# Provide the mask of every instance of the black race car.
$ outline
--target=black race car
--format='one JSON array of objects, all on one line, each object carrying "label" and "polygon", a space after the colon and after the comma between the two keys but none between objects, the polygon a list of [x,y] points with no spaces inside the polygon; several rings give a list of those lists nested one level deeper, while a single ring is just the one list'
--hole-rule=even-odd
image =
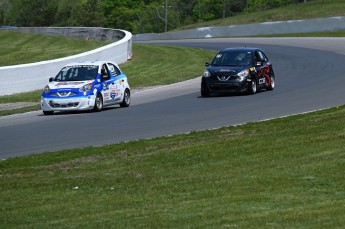
[{"label": "black race car", "polygon": [[263,51],[257,48],[227,48],[220,51],[213,59],[211,63],[205,63],[206,68],[203,74],[201,82],[201,95],[204,97],[208,97],[213,93],[243,93],[254,94],[259,90],[264,89],[269,90],[273,90],[275,86],[275,77],[272,65]]}]

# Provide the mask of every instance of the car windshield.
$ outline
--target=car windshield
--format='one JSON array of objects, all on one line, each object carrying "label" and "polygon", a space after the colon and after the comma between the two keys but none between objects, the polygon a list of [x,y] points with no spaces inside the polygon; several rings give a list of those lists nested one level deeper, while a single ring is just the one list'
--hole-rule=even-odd
[{"label": "car windshield", "polygon": [[218,53],[213,60],[211,64],[217,66],[242,66],[253,65],[253,57],[252,52],[248,51],[232,51],[230,52],[226,52]]},{"label": "car windshield", "polygon": [[55,81],[77,81],[92,80],[96,79],[98,72],[98,66],[88,65],[80,65],[76,66],[69,66],[65,67],[59,72],[55,78]]}]

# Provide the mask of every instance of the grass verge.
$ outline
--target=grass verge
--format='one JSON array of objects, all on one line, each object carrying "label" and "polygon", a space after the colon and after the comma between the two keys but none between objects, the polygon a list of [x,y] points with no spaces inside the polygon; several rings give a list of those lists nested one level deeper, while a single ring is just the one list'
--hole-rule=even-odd
[{"label": "grass verge", "polygon": [[110,42],[77,39],[75,38],[69,38],[61,36],[52,36],[37,34],[20,33],[12,31],[0,30],[0,66],[5,66],[30,63],[46,60],[50,60],[73,55],[92,50],[110,43]]},{"label": "grass verge", "polygon": [[236,25],[257,23],[266,22],[281,21],[296,20],[309,19],[329,17],[340,16],[345,16],[345,0],[313,0],[306,3],[294,4],[277,8],[267,10],[263,10],[255,12],[245,13],[231,17],[215,20],[204,22],[197,23],[182,27],[177,29],[178,30],[204,27],[213,26],[223,26]]},{"label": "grass verge", "polygon": [[342,228],[345,224],[345,179],[344,170],[345,156],[344,152],[345,138],[345,106],[321,111],[268,121],[187,134],[118,144],[101,147],[92,147],[9,159],[0,162],[0,228],[71,228],[75,227],[92,228],[223,228],[229,227],[246,228]]}]

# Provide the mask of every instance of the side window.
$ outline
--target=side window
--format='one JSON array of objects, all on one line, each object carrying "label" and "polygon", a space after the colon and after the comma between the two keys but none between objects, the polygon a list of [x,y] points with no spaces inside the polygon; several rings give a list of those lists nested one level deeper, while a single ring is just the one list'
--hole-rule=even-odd
[{"label": "side window", "polygon": [[114,65],[110,63],[108,63],[108,65],[109,69],[114,76],[120,75],[120,72],[118,68]]},{"label": "side window", "polygon": [[263,62],[267,62],[268,60],[264,53],[263,53],[260,51],[257,52],[259,56],[261,61]]},{"label": "side window", "polygon": [[255,57],[254,58],[255,64],[259,62],[262,62],[261,58],[258,52],[255,52]]},{"label": "side window", "polygon": [[101,76],[102,80],[109,80],[110,78],[110,77],[107,66],[104,64],[102,67],[101,72]]}]

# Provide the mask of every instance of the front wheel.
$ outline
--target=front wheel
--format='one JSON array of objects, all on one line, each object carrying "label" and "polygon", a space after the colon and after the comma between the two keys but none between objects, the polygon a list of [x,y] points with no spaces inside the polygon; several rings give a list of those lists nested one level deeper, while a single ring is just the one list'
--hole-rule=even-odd
[{"label": "front wheel", "polygon": [[43,111],[43,114],[46,115],[53,115],[54,111]]},{"label": "front wheel", "polygon": [[103,101],[102,96],[101,94],[97,94],[95,101],[94,107],[93,110],[99,112],[102,110],[103,106]]},{"label": "front wheel", "polygon": [[124,93],[124,95],[122,103],[121,102],[120,107],[129,107],[130,105],[130,99],[131,101],[130,94],[130,90],[128,89],[126,89]]},{"label": "front wheel", "polygon": [[201,86],[200,92],[202,97],[210,97],[210,92],[208,88],[206,86],[202,85]]},{"label": "front wheel", "polygon": [[257,89],[257,84],[255,79],[252,79],[250,83],[248,93],[252,95],[256,93]]}]

